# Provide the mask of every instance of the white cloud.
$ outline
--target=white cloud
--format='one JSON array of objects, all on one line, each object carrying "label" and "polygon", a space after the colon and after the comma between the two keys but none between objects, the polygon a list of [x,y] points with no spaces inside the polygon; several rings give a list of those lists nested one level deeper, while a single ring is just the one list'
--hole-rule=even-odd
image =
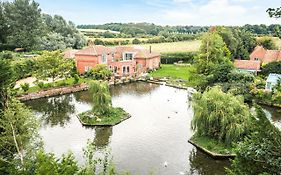
[{"label": "white cloud", "polygon": [[[252,1],[254,0],[209,0],[203,4],[196,2],[192,3],[191,0],[189,4],[179,6],[175,8],[166,10],[162,18],[166,18],[161,21],[167,21],[167,23],[171,23],[175,25],[234,25],[257,24],[266,23],[266,24],[279,22],[278,21],[274,21],[267,16],[266,12],[266,7],[257,6],[251,6],[249,7],[241,2]],[[190,1],[188,0],[172,0],[175,1]]]}]

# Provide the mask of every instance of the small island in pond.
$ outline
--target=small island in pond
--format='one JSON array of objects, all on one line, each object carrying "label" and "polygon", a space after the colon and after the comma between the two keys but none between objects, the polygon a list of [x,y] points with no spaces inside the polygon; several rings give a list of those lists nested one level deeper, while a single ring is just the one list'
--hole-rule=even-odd
[{"label": "small island in pond", "polygon": [[112,101],[111,96],[109,90],[108,82],[94,81],[90,83],[90,90],[93,95],[93,106],[92,110],[91,110],[78,114],[78,118],[82,125],[87,126],[114,126],[131,117],[129,113],[128,113],[123,109],[119,107],[113,107],[112,105]]}]

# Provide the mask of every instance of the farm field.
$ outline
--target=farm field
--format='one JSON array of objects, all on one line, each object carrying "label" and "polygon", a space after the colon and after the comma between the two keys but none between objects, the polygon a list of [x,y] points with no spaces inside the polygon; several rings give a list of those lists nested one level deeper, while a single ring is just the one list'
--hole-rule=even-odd
[{"label": "farm field", "polygon": [[274,37],[273,40],[274,40],[276,45],[278,49],[281,49],[281,39],[277,37]]},{"label": "farm field", "polygon": [[78,29],[80,32],[85,33],[103,33],[108,31],[108,32],[117,34],[121,32],[108,30],[98,29]]},{"label": "farm field", "polygon": [[163,43],[147,44],[135,45],[133,46],[138,46],[142,47],[146,49],[149,49],[150,45],[152,47],[152,51],[163,53],[167,53],[184,52],[191,52],[198,51],[200,47],[201,43],[201,41],[199,40],[194,40],[192,41],[185,41],[179,42]]}]

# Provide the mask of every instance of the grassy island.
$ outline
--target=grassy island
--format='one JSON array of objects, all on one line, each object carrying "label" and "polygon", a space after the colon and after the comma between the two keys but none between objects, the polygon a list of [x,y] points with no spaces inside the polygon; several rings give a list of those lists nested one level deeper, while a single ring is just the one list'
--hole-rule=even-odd
[{"label": "grassy island", "polygon": [[195,135],[191,136],[193,137],[188,141],[191,143],[196,147],[207,153],[213,157],[216,158],[228,158],[235,157],[235,153],[234,151],[235,147],[231,146],[212,138],[204,136]]},{"label": "grassy island", "polygon": [[188,141],[198,148],[210,155],[214,158],[226,158],[235,157],[234,150],[235,143],[236,143],[242,140],[246,134],[250,132],[251,118],[249,107],[244,103],[243,98],[234,95],[230,93],[224,93],[220,87],[216,86],[211,88],[203,93],[194,94],[193,99],[194,117],[192,121],[192,128],[195,132],[195,135]]},{"label": "grassy island", "polygon": [[129,114],[121,108],[112,108],[109,113],[108,113],[104,115],[95,115],[92,110],[85,112],[79,114],[78,116],[81,123],[86,126],[112,126],[116,125],[125,120],[129,118],[130,118],[130,114]]},{"label": "grassy island", "polygon": [[118,108],[112,107],[112,101],[111,96],[109,91],[109,87],[107,82],[97,81],[92,81],[94,82],[90,82],[90,90],[93,95],[93,106],[92,110],[88,111],[78,114],[78,118],[83,125],[88,126],[112,126],[118,124],[123,121],[129,118],[130,118],[130,114],[127,113],[124,109],[117,107]]}]

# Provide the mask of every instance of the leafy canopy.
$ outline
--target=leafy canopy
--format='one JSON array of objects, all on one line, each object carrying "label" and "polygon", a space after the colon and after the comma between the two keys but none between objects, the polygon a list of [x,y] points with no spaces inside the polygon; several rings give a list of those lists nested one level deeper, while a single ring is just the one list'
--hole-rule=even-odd
[{"label": "leafy canopy", "polygon": [[227,144],[230,144],[241,139],[247,132],[250,124],[250,114],[248,106],[245,105],[243,99],[235,96],[229,93],[224,93],[220,87],[216,86],[202,93],[195,94],[193,99],[194,117],[192,121],[192,129],[196,131],[197,134],[201,136],[205,136],[216,139]]},{"label": "leafy canopy", "polygon": [[54,52],[44,51],[42,55],[37,58],[37,65],[38,69],[36,72],[36,77],[39,79],[43,79],[52,78],[53,81],[59,78],[66,78],[70,76],[72,72],[73,64],[71,60],[65,59],[63,57],[60,51],[52,51]]},{"label": "leafy canopy", "polygon": [[112,107],[112,103],[111,96],[109,91],[109,87],[107,82],[93,81],[90,84],[90,91],[92,92],[93,96],[93,112],[98,115],[103,115],[109,113]]},{"label": "leafy canopy", "polygon": [[281,170],[281,131],[273,125],[267,118],[264,112],[260,106],[256,106],[256,119],[253,124],[253,128],[254,132],[251,132],[251,134],[245,138],[245,140],[239,144],[236,152],[237,156],[233,162],[231,167],[227,174],[233,175],[256,174],[269,174],[276,175],[280,174]]}]

